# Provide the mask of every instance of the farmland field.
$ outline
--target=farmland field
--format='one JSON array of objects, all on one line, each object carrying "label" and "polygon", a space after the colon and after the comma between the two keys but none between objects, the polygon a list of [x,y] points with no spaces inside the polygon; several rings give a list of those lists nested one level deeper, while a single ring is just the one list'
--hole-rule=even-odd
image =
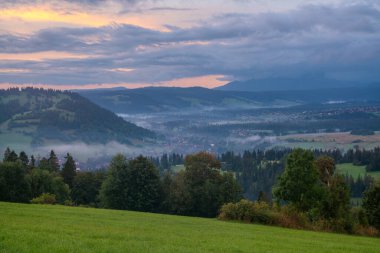
[{"label": "farmland field", "polygon": [[337,164],[336,166],[337,172],[343,175],[350,175],[354,178],[358,178],[360,175],[363,179],[366,175],[369,175],[375,178],[380,177],[380,172],[376,171],[377,172],[368,172],[367,174],[365,167],[367,166],[358,166],[351,163],[346,163],[342,164]]},{"label": "farmland field", "polygon": [[[375,134],[366,136],[354,135],[348,132],[340,132],[336,133],[318,133],[296,134],[285,135],[277,138],[284,142],[280,145],[287,147],[292,148],[317,149],[334,149],[336,148],[345,150],[352,149],[356,147],[370,149],[380,146],[380,136],[379,132],[375,132]],[[274,146],[279,145],[275,144]]]},{"label": "farmland field", "polygon": [[365,253],[378,252],[380,245],[380,239],[327,233],[320,233],[257,225],[253,225],[219,221],[215,219],[196,218],[144,213],[98,209],[4,203],[0,201],[0,252],[319,252],[343,253],[356,252],[361,252]]},{"label": "farmland field", "polygon": [[367,166],[357,166],[350,163],[346,163],[342,164],[337,164],[336,166],[337,172],[343,175],[350,175],[354,178],[358,178],[359,176],[363,177],[366,175],[366,171],[365,167]]}]

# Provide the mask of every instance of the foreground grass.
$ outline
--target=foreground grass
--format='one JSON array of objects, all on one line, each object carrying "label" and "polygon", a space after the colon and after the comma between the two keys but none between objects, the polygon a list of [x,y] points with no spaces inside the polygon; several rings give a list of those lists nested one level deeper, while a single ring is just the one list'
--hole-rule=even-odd
[{"label": "foreground grass", "polygon": [[121,211],[53,206],[30,205],[5,203],[0,202],[0,252],[261,252],[327,252],[336,253],[361,252],[366,253],[379,252],[380,244],[380,239],[335,234],[293,230],[274,227],[224,222],[218,220]]}]

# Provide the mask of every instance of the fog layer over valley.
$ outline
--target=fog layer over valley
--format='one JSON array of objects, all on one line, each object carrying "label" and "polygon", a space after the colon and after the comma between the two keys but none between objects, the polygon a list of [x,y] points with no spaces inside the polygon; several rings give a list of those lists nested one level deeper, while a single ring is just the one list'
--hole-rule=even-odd
[{"label": "fog layer over valley", "polygon": [[[158,157],[165,153],[189,154],[200,151],[206,151],[218,154],[228,151],[241,152],[245,150],[296,147],[320,149],[337,149],[346,150],[353,147],[372,148],[380,145],[380,93],[378,87],[365,88],[323,89],[314,91],[240,92],[221,91],[199,88],[150,88],[131,90],[92,90],[79,92],[80,96],[74,93],[34,90],[13,90],[5,92],[1,104],[4,112],[0,128],[1,141],[0,145],[3,150],[10,145],[17,151],[23,150],[42,158],[53,148],[61,159],[69,151],[81,164],[82,169],[104,167],[113,155],[120,153],[133,157],[142,154],[147,156]],[[12,104],[12,110],[7,109]]]}]

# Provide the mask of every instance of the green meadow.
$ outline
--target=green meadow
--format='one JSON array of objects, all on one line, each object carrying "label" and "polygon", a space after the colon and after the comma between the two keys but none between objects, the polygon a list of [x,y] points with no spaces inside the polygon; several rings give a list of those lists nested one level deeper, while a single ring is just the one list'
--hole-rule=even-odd
[{"label": "green meadow", "polygon": [[73,207],[21,204],[17,204],[0,202],[0,252],[108,252],[261,252],[325,252],[338,253],[361,252],[366,253],[379,252],[380,244],[380,238],[374,238],[294,230],[267,226],[225,222],[214,219],[197,218],[123,211]]},{"label": "green meadow", "polygon": [[366,173],[366,169],[364,168],[367,166],[358,166],[351,163],[344,163],[342,164],[337,164],[336,167],[338,173],[345,175],[350,175],[354,178],[358,178],[359,176],[364,177],[365,177]]},{"label": "green meadow", "polygon": [[341,164],[337,164],[336,166],[337,172],[343,175],[350,175],[354,178],[358,178],[360,175],[363,179],[367,174],[375,178],[380,177],[380,172],[366,172],[366,166],[358,166],[351,163],[345,163]]}]

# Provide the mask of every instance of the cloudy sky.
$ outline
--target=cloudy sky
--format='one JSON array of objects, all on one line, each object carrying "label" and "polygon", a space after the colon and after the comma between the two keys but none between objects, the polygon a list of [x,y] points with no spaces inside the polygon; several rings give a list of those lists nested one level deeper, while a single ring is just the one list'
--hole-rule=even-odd
[{"label": "cloudy sky", "polygon": [[0,0],[0,87],[31,85],[60,88],[86,88],[123,86],[131,88],[145,86],[196,86],[215,87],[234,80],[277,78],[297,78],[320,77],[347,81],[380,82],[380,0],[374,0],[233,0],[210,0],[194,1],[172,0],[56,0],[49,1],[32,0]]}]

